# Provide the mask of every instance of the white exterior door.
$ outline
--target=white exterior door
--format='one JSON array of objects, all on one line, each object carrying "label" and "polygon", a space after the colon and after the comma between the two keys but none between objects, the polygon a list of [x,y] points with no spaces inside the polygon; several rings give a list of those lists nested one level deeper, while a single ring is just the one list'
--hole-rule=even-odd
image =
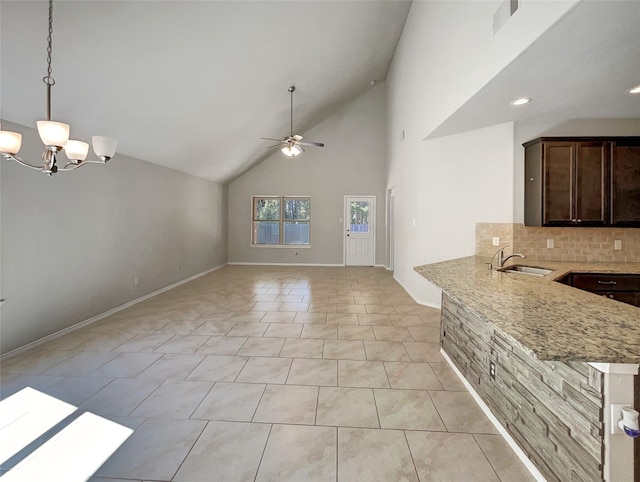
[{"label": "white exterior door", "polygon": [[345,196],[345,220],[344,224],[345,228],[345,266],[373,266],[375,262],[375,196]]}]

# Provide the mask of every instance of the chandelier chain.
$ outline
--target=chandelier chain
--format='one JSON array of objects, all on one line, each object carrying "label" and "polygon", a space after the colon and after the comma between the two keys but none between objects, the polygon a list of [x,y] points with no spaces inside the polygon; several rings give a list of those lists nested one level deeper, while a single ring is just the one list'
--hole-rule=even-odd
[{"label": "chandelier chain", "polygon": [[43,77],[43,82],[48,85],[55,85],[55,80],[51,77],[52,71],[51,63],[52,61],[52,45],[53,23],[53,0],[49,0],[49,22],[48,26],[47,49],[47,76]]}]

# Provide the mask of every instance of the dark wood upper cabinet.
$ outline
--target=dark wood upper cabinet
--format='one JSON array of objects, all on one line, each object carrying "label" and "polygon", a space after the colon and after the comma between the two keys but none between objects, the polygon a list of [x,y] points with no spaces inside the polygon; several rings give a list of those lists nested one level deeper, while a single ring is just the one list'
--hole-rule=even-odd
[{"label": "dark wood upper cabinet", "polygon": [[640,137],[613,138],[609,137],[585,138],[541,138],[525,143],[525,226],[573,226],[594,227],[621,226],[640,227]]}]

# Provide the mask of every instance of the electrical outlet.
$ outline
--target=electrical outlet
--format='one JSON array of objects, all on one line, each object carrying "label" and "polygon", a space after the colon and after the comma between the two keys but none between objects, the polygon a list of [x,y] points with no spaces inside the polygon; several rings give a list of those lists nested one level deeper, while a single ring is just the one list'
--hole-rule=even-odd
[{"label": "electrical outlet", "polygon": [[553,249],[555,246],[554,239],[547,239],[546,242],[546,247],[549,249]]},{"label": "electrical outlet", "polygon": [[134,285],[137,286],[139,285],[139,279],[138,277],[134,277]]},{"label": "electrical outlet", "polygon": [[176,268],[177,272],[180,272],[181,270],[181,266],[179,263]]},{"label": "electrical outlet", "polygon": [[493,246],[499,246],[500,244],[500,238],[498,237],[494,237],[493,236],[492,241]]},{"label": "electrical outlet", "polygon": [[614,250],[621,250],[622,248],[622,244],[621,240],[614,240]]},{"label": "electrical outlet", "polygon": [[492,379],[495,379],[496,373],[496,367],[494,362],[492,361],[490,361],[489,368],[489,374]]}]

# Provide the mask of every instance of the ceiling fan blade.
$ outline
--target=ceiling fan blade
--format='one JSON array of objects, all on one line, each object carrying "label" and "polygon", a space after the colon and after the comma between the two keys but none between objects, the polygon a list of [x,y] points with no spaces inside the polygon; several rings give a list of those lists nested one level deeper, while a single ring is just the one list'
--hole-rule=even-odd
[{"label": "ceiling fan blade", "polygon": [[261,137],[260,139],[266,140],[270,140],[279,142],[283,142],[282,139],[268,138]]},{"label": "ceiling fan blade", "polygon": [[305,142],[299,142],[300,145],[318,147],[324,147],[324,143],[313,142],[307,141],[303,141]]},{"label": "ceiling fan blade", "polygon": [[277,145],[267,146],[267,149],[269,149],[278,147],[282,147],[282,144],[275,144]]}]

